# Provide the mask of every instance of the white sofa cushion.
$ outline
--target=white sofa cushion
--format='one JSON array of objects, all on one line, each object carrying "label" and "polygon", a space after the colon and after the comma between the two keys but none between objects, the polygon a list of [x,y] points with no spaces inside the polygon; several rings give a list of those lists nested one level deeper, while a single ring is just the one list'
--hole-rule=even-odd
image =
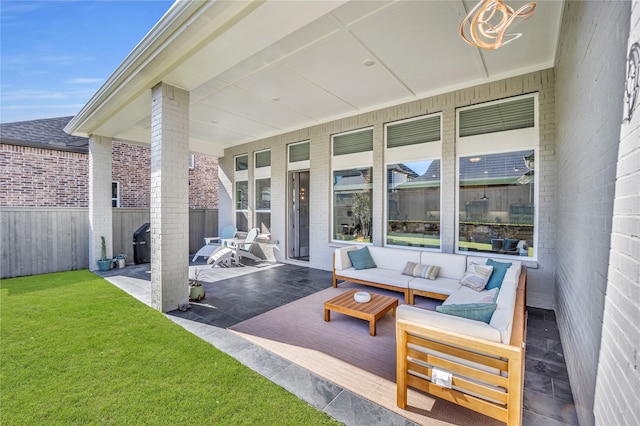
[{"label": "white sofa cushion", "polygon": [[517,291],[517,284],[512,281],[507,281],[505,276],[505,279],[499,291],[498,297],[496,301],[497,307],[490,321],[489,325],[493,327],[501,333],[501,342],[506,344],[510,343],[513,324],[513,320]]},{"label": "white sofa cushion", "polygon": [[409,288],[409,282],[414,278],[409,276],[403,275],[399,272],[386,269],[377,268],[360,270],[355,270],[354,268],[351,268],[340,271],[340,276],[350,278],[362,280],[370,282],[394,286],[400,288],[406,289]]},{"label": "white sofa cushion", "polygon": [[[426,251],[422,251],[420,258],[420,263],[429,265],[440,266],[438,277],[450,278],[459,280],[462,279],[465,273],[467,265],[467,256],[463,255],[445,253],[441,253]],[[411,260],[407,258],[406,261]]]},{"label": "white sofa cushion", "polygon": [[496,297],[498,292],[497,288],[490,290],[476,291],[466,286],[462,286],[448,297],[443,303],[443,305],[455,304],[456,305],[483,303],[490,303],[497,302]]},{"label": "white sofa cushion", "polygon": [[352,268],[353,266],[348,256],[348,252],[352,250],[356,250],[359,248],[356,246],[349,246],[345,247],[342,247],[335,250],[335,270],[341,271],[348,268]]},{"label": "white sofa cushion", "polygon": [[502,341],[500,332],[490,325],[482,322],[455,316],[443,314],[409,305],[402,304],[396,309],[396,318],[399,320],[404,320],[419,324],[426,325],[478,338],[498,342]]},{"label": "white sofa cushion", "polygon": [[461,286],[459,280],[450,278],[439,277],[435,280],[429,280],[422,278],[415,278],[410,281],[409,288],[416,290],[446,295],[450,295],[459,290]]},{"label": "white sofa cushion", "polygon": [[415,263],[420,263],[420,251],[399,249],[374,246],[369,246],[369,251],[378,268],[396,271],[401,274],[408,260]]}]

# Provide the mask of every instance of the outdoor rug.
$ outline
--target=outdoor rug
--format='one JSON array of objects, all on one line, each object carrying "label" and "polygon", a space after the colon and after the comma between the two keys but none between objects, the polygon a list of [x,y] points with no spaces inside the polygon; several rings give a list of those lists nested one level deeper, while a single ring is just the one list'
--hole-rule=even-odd
[{"label": "outdoor rug", "polygon": [[[397,297],[403,302],[403,294],[349,283],[341,283],[338,288],[329,288],[240,323],[230,328],[246,339],[342,387],[420,424],[429,425],[498,425],[503,423],[441,399],[409,389],[408,400],[409,406],[406,411],[396,407],[396,380],[395,320],[390,312],[377,322],[377,336],[369,336],[369,322],[332,312],[330,322],[325,322],[323,303],[349,289],[355,289]],[[416,296],[416,306],[433,310],[442,302]]]}]

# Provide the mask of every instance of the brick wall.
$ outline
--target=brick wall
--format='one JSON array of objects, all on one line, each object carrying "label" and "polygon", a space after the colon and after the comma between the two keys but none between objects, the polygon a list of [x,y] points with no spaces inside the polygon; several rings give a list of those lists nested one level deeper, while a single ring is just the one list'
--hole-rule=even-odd
[{"label": "brick wall", "polygon": [[150,199],[150,149],[147,147],[132,145],[114,142],[112,151],[113,159],[113,165],[112,180],[120,184],[120,208],[149,207]]},{"label": "brick wall", "polygon": [[0,144],[0,188],[0,206],[31,207],[88,207],[88,159],[87,154],[60,151],[20,146]]},{"label": "brick wall", "polygon": [[[610,357],[620,366],[613,367],[611,379],[598,378],[598,367],[603,355],[616,351],[617,342],[624,343],[622,329],[635,330],[635,341],[637,346],[638,309],[623,307],[622,312],[627,311],[621,318],[616,308],[610,313],[616,330],[603,328],[605,301],[621,300],[620,305],[630,307],[634,303],[623,302],[607,283],[608,276],[612,277],[613,255],[610,260],[612,222],[618,160],[620,125],[623,114],[623,98],[627,39],[629,34],[630,2],[571,2],[565,4],[556,68],[557,174],[557,269],[556,290],[557,316],[570,380],[580,424],[637,424],[637,421],[617,421],[607,415],[625,402],[618,394],[635,395],[637,408],[638,383],[634,389],[625,378],[615,373],[625,370],[637,378],[638,370],[628,368],[633,362],[629,351],[623,356]],[[593,412],[595,400],[600,407],[609,407],[597,422]],[[596,397],[596,382],[613,381],[601,387],[604,391]],[[635,283],[636,305],[638,274],[636,267]],[[628,322],[623,320],[624,315],[631,315]],[[637,173],[638,158],[636,153],[635,169]]]},{"label": "brick wall", "polygon": [[195,156],[195,167],[189,170],[189,208],[194,209],[198,209],[217,208],[218,204],[218,159],[213,157]]},{"label": "brick wall", "polygon": [[[331,215],[331,162],[330,141],[331,135],[370,126],[374,126],[374,174],[375,184],[373,189],[374,219],[378,224],[375,228],[374,243],[380,245],[382,241],[383,200],[385,196],[384,173],[381,168],[384,163],[383,123],[438,112],[443,112],[442,167],[442,196],[441,239],[443,252],[453,252],[456,246],[455,229],[457,214],[455,207],[456,161],[455,120],[456,108],[533,92],[539,93],[539,165],[544,174],[539,181],[538,262],[523,262],[529,267],[527,301],[530,306],[554,308],[555,252],[555,224],[554,220],[556,181],[555,168],[555,85],[554,70],[549,69],[456,91],[338,120],[228,149],[220,160],[220,180],[224,185],[219,209],[221,224],[230,219],[232,208],[233,156],[248,153],[251,157],[255,151],[270,148],[272,152],[272,241],[280,241],[279,249],[274,253],[279,260],[286,256],[286,208],[286,146],[292,143],[309,140],[311,144],[310,159],[310,266],[330,271],[332,255],[335,245],[330,241]],[[251,213],[253,196],[250,185],[249,208]],[[253,180],[250,166],[249,183]],[[250,228],[254,218],[250,217]]]},{"label": "brick wall", "polygon": [[[11,145],[0,144],[0,188],[0,206],[27,207],[88,207],[88,154]],[[120,184],[120,208],[149,208],[150,196],[150,149],[146,147],[113,142],[113,165],[112,178]],[[193,209],[202,208],[209,209],[218,207],[217,181],[217,158],[195,156],[195,168],[189,170],[189,207]]]},{"label": "brick wall", "polygon": [[[617,152],[617,164],[611,242],[604,313],[594,403],[595,424],[640,424],[640,320],[640,217],[640,109],[636,108],[629,119],[627,111],[620,130],[620,142]],[[634,42],[640,47],[640,1],[634,1],[632,6],[630,36],[627,44],[629,53]],[[636,67],[635,81],[637,85],[638,76]]]}]

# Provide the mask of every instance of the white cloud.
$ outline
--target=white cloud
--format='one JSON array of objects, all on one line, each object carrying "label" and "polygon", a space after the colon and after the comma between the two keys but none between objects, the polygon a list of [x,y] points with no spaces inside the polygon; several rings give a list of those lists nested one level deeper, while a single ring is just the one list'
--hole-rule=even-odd
[{"label": "white cloud", "polygon": [[69,84],[89,84],[100,83],[104,81],[104,79],[100,78],[90,78],[78,77],[80,78],[75,78],[67,81],[64,83]]}]

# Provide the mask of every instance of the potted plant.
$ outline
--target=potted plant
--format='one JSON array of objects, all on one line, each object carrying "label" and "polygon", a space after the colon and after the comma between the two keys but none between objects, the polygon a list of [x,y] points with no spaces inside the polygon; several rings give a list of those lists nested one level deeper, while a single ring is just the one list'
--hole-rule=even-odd
[{"label": "potted plant", "polygon": [[101,258],[97,261],[99,268],[100,271],[108,271],[110,268],[112,263],[112,259],[107,259],[106,254],[106,244],[104,236],[101,236]]},{"label": "potted plant", "polygon": [[194,273],[194,278],[189,280],[189,301],[200,301],[206,297],[206,293],[203,286],[199,281],[199,273],[200,273],[199,269],[195,268]]}]

